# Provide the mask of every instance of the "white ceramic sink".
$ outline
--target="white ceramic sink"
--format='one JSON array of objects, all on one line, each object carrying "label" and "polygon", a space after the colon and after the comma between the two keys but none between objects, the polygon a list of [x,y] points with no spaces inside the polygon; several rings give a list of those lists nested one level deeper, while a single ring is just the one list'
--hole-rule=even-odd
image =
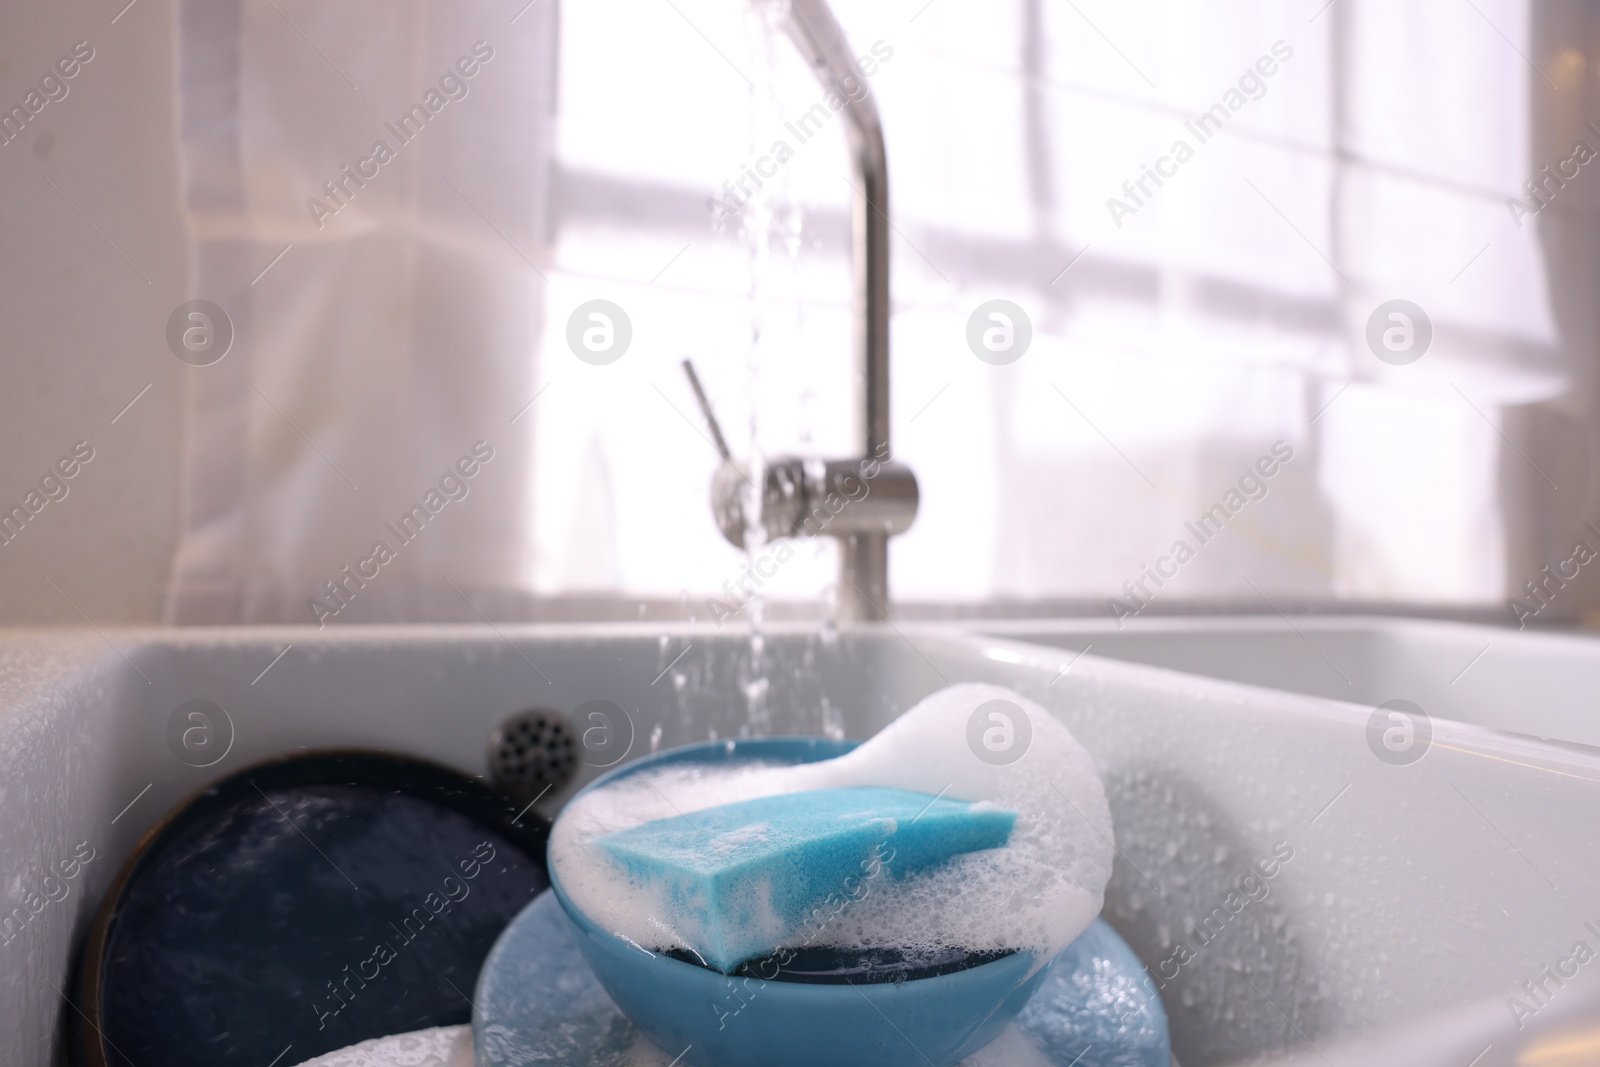
[{"label": "white ceramic sink", "polygon": [[[410,752],[483,774],[488,730],[507,714],[534,705],[569,713],[590,699],[610,700],[628,712],[592,765],[684,742],[739,733],[766,678],[757,732],[871,734],[916,700],[951,681],[990,680],[1013,686],[1058,713],[1093,754],[1107,785],[1120,852],[1105,913],[1162,979],[1178,1057],[1187,1067],[1334,1050],[1344,1042],[1441,1011],[1498,999],[1566,952],[1600,914],[1600,753],[1436,717],[1427,755],[1406,767],[1381,760],[1368,745],[1368,707],[1288,690],[1316,689],[1282,664],[1286,642],[1260,654],[1288,679],[1268,688],[1076,653],[1069,628],[1032,625],[1029,642],[929,628],[865,628],[826,639],[791,628],[768,634],[761,663],[752,666],[750,640],[704,627],[488,627],[74,632],[9,636],[0,648],[0,920],[41,884],[45,871],[87,843],[95,855],[59,901],[48,903],[0,945],[0,1064],[44,1067],[59,1028],[70,955],[107,883],[144,830],[192,790],[251,761],[297,748],[360,745]],[[224,759],[201,769],[178,759],[167,738],[174,711],[190,700],[209,700],[226,711],[234,737]],[[1260,899],[1231,914],[1226,899],[1252,863],[1291,850]],[[1250,634],[1239,634],[1235,663],[1249,665]],[[1169,980],[1180,940],[1194,955]],[[543,804],[551,811],[598,767]],[[1345,645],[1318,646],[1337,661]]]},{"label": "white ceramic sink", "polygon": [[987,633],[1190,673],[1371,707],[1395,699],[1409,700],[1430,715],[1541,737],[1600,747],[1600,638],[1544,631],[1527,631],[1450,622],[1378,617],[1275,617],[1136,619],[1119,626],[1108,620],[1077,620],[1043,623],[1024,621],[982,624]]}]

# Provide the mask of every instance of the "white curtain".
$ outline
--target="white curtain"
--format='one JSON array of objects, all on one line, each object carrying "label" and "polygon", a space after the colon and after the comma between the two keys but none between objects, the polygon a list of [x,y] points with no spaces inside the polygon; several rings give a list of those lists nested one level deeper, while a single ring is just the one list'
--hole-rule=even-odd
[{"label": "white curtain", "polygon": [[[1249,605],[1352,600],[1484,605],[1514,593],[1561,539],[1589,475],[1549,456],[1588,431],[1541,436],[1525,415],[1560,408],[1580,422],[1593,329],[1567,308],[1597,280],[1581,241],[1550,251],[1585,201],[1569,188],[1528,218],[1507,207],[1532,171],[1565,159],[1584,127],[1536,122],[1576,88],[1561,27],[1538,34],[1528,0],[1181,3],[907,0],[865,5],[834,5],[864,63],[888,131],[894,242],[893,396],[895,452],[917,470],[924,496],[917,526],[891,544],[892,588],[900,601],[1060,600],[1125,611],[1205,601]],[[497,449],[464,504],[452,504],[336,617],[440,617],[458,585],[485,611],[517,614],[532,597],[669,601],[699,616],[746,568],[713,526],[707,491],[717,460],[678,363],[693,357],[736,452],[843,454],[850,424],[848,169],[837,117],[797,133],[823,93],[769,24],[781,0],[588,0],[497,11],[427,0],[326,9],[291,0],[214,4],[183,4],[182,141],[197,250],[196,294],[228,306],[240,338],[222,363],[194,371],[188,511],[173,600],[176,618],[312,619],[307,603],[478,439]],[[304,204],[481,38],[496,55],[379,177],[317,229]],[[1022,307],[1034,336],[1022,359],[995,367],[968,348],[968,319],[994,298]],[[1367,339],[1373,315],[1397,299],[1423,309],[1432,340],[1416,362],[1384,360]],[[623,308],[633,340],[613,363],[584,357],[568,336],[595,299]],[[772,597],[813,598],[833,580],[833,546],[813,542],[764,584]],[[769,175],[741,211],[714,224],[752,169]]]},{"label": "white curtain", "polygon": [[412,617],[470,617],[525,584],[529,479],[528,421],[517,417],[534,392],[531,350],[544,289],[536,267],[542,252],[554,70],[554,7],[545,1],[519,12],[448,0],[314,4],[298,0],[183,0],[179,6],[178,137],[192,250],[192,296],[218,306],[226,322],[195,325],[233,331],[233,344],[220,361],[191,370],[183,526],[168,611],[179,622],[275,621],[321,623]]},{"label": "white curtain", "polygon": [[[892,587],[900,600],[1052,599],[1125,604],[1363,600],[1479,605],[1504,597],[1536,563],[1561,502],[1507,415],[1568,393],[1574,357],[1551,320],[1550,284],[1582,294],[1596,278],[1581,253],[1552,278],[1541,242],[1556,212],[1517,225],[1506,199],[1524,197],[1540,63],[1559,67],[1558,47],[1533,42],[1527,0],[1393,5],[1366,0],[1230,4],[910,1],[836,7],[860,53],[889,52],[870,78],[887,126],[894,221],[893,387],[896,452],[917,469],[924,500],[916,527],[891,545]],[[760,287],[762,332],[752,354],[748,228],[709,226],[705,198],[717,197],[822,95],[780,41],[773,74],[737,4],[599,0],[566,6],[550,322],[541,345],[547,378],[572,401],[540,426],[536,585],[547,594],[593,588],[703,602],[745,566],[716,536],[702,499],[714,462],[675,362],[691,352],[747,451],[837,450],[847,421],[846,162],[836,128],[801,146],[738,221],[765,203],[775,216]],[[557,332],[567,308],[601,294],[635,311],[654,343],[597,374],[569,359]],[[984,364],[967,347],[968,316],[994,297],[1022,306],[1036,331],[1030,351],[1009,367]],[[1392,365],[1368,347],[1368,319],[1392,299],[1421,306],[1432,325],[1431,345],[1416,363]],[[778,595],[807,595],[831,580],[830,547],[815,545],[767,586]],[[1236,489],[1280,440],[1292,451],[1255,501]],[[1185,527],[1227,498],[1244,496],[1222,535],[1203,542]],[[581,469],[554,451],[557,440],[581,447]],[[1154,166],[1174,173],[1161,184],[1134,185]],[[791,243],[786,211],[797,203],[802,224]],[[1158,564],[1176,577],[1138,584]]]}]

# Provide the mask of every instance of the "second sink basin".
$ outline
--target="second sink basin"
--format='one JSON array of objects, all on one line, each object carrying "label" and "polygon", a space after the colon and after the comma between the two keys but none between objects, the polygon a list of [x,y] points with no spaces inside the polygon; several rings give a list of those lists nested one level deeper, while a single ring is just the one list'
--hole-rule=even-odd
[{"label": "second sink basin", "polygon": [[1372,708],[1392,700],[1410,701],[1428,715],[1553,740],[1600,747],[1600,640],[1584,636],[1415,619],[1310,616],[1289,618],[1235,617],[1144,619],[1125,622],[1120,628],[1111,620],[1016,621],[980,624],[984,632],[1033,643]]}]

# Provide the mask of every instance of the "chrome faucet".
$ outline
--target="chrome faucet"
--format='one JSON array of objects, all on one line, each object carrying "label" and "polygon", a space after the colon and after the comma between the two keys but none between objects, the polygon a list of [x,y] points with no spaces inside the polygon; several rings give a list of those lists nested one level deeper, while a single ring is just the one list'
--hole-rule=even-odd
[{"label": "chrome faucet", "polygon": [[[918,485],[910,468],[891,459],[889,407],[889,215],[887,164],[880,117],[844,32],[824,0],[789,0],[788,34],[823,86],[846,99],[843,112],[852,164],[853,343],[857,358],[858,417],[853,432],[861,451],[861,459],[832,461],[776,456],[765,463],[761,491],[755,492],[746,471],[734,462],[691,365],[685,364],[695,395],[712,429],[723,463],[712,483],[712,505],[723,536],[737,547],[746,547],[750,528],[759,527],[767,539],[827,535],[840,540],[840,576],[837,593],[837,618],[842,622],[888,618],[888,538],[909,528],[918,510]],[[843,92],[845,85],[858,85],[858,92]],[[752,522],[748,512],[754,507],[759,513]]]}]

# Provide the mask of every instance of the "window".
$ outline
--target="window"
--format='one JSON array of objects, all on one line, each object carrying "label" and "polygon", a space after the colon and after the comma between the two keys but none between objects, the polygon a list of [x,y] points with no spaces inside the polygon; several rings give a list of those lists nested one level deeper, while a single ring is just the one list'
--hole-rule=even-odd
[{"label": "window", "polygon": [[[1586,91],[1582,53],[1535,39],[1527,4],[1152,4],[916,2],[837,6],[858,52],[882,57],[871,79],[888,136],[894,227],[893,407],[896,453],[916,468],[924,495],[917,526],[891,544],[893,591],[904,602],[1011,598],[1123,602],[1399,601],[1468,604],[1500,600],[1538,567],[1526,503],[1547,515],[1561,508],[1543,456],[1506,412],[1562,397],[1572,377],[1551,307],[1549,233],[1583,195],[1552,183],[1545,209],[1525,191],[1536,110]],[[837,127],[800,143],[793,122],[823,96],[784,39],[763,33],[763,8],[683,0],[592,0],[563,6],[552,256],[539,370],[549,389],[538,423],[535,585],[546,593],[590,589],[701,600],[742,571],[741,557],[716,534],[705,499],[716,462],[677,364],[692,356],[740,450],[843,452],[849,377],[846,157]],[[576,362],[563,341],[569,309],[600,296],[626,308],[635,336],[629,358],[602,369]],[[1034,332],[1027,354],[1007,367],[982,363],[967,346],[968,317],[997,297],[1022,307]],[[707,206],[781,140],[794,152],[755,200],[719,231]],[[1367,342],[1370,319],[1393,299],[1421,307],[1426,320],[1378,315],[1379,329],[1428,334],[1420,360],[1385,362]],[[770,586],[779,595],[808,595],[832,580],[831,546],[812,546]],[[1572,252],[1560,285],[1586,287],[1590,272]]]}]

